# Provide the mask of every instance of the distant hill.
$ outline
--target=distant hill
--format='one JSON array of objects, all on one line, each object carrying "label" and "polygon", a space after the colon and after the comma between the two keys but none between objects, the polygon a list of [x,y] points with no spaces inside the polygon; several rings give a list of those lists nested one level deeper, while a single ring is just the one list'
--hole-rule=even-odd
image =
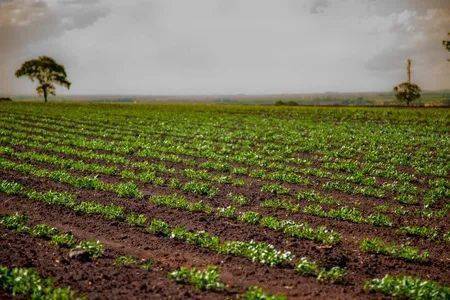
[{"label": "distant hill", "polygon": [[[68,101],[111,102],[132,103],[152,101],[150,102],[204,102],[228,104],[251,104],[270,105],[282,102],[301,105],[320,105],[343,106],[382,106],[399,105],[392,92],[369,92],[349,93],[328,92],[324,93],[284,94],[256,95],[239,94],[233,95],[134,95],[86,95],[60,96],[49,98],[49,101]],[[421,99],[415,104],[422,106],[450,106],[450,90],[443,90],[441,91],[424,91]],[[35,96],[16,96],[12,99],[20,101],[40,101],[42,98]]]}]

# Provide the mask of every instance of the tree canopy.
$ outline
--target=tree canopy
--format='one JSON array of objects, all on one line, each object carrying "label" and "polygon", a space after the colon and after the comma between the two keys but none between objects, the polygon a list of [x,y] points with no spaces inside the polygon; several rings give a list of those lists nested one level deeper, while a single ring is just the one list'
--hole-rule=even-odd
[{"label": "tree canopy", "polygon": [[420,98],[421,94],[421,90],[419,86],[413,83],[408,82],[404,82],[394,87],[395,96],[400,102],[404,102],[409,106],[411,102],[412,102]]},{"label": "tree canopy", "polygon": [[38,81],[39,84],[36,89],[39,95],[43,95],[46,103],[49,94],[55,95],[55,83],[65,87],[69,90],[71,83],[67,79],[67,75],[64,66],[60,65],[52,58],[45,56],[41,56],[36,59],[34,59],[24,62],[21,67],[17,70],[15,74],[17,78],[24,76],[28,77],[32,81]]}]

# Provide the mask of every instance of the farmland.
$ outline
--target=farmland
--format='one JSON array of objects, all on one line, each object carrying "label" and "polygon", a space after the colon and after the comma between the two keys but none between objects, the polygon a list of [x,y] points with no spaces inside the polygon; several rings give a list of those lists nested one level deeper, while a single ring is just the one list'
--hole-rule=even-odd
[{"label": "farmland", "polygon": [[0,297],[37,294],[42,297],[133,298],[199,298],[282,299],[379,298],[395,296],[416,299],[446,299],[450,298],[449,149],[449,109],[352,108],[247,106],[200,104],[70,104],[4,103],[0,108]]}]

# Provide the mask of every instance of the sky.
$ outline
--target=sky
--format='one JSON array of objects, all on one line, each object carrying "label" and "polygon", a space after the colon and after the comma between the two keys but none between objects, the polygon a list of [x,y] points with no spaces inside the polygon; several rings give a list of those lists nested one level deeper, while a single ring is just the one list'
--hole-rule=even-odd
[{"label": "sky", "polygon": [[33,94],[35,85],[25,78],[15,79],[14,73],[24,61],[43,55],[51,56],[65,66],[72,85],[71,90],[57,89],[57,93],[77,95],[88,94],[178,95],[215,94],[264,94],[342,92],[390,91],[394,85],[406,80],[406,59],[411,57],[413,65],[413,80],[426,90],[450,89],[450,54],[442,45],[442,40],[450,38],[450,0],[172,0],[0,0],[0,94]]}]

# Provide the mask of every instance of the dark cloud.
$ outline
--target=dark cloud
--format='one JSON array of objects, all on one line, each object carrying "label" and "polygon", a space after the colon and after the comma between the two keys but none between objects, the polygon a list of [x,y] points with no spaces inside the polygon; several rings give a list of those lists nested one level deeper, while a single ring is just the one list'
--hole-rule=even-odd
[{"label": "dark cloud", "polygon": [[326,8],[330,5],[330,2],[327,0],[315,0],[311,6],[310,11],[310,13],[315,14],[320,14],[324,12]]},{"label": "dark cloud", "polygon": [[85,28],[92,25],[99,19],[107,15],[108,9],[95,0],[91,1],[81,0],[57,1],[31,0],[12,0],[8,1],[2,0],[0,6],[0,92],[8,93],[12,86],[10,80],[15,68],[20,60],[27,54],[27,50],[32,48],[35,43],[39,42],[60,36],[67,31]]},{"label": "dark cloud", "polygon": [[[393,21],[390,27],[390,31],[395,37],[394,42],[387,48],[382,50],[368,61],[367,66],[370,69],[379,71],[384,70],[394,70],[403,65],[403,61],[408,57],[412,57],[424,63],[432,63],[442,59],[446,54],[441,44],[445,38],[450,27],[450,8],[432,8],[418,14],[413,10],[403,10],[403,18],[401,12],[398,18]],[[410,14],[405,18],[406,12]]]},{"label": "dark cloud", "polygon": [[257,93],[378,90],[386,90],[404,77],[404,60],[409,57],[413,59],[414,75],[424,88],[444,88],[450,86],[448,55],[441,43],[450,28],[448,11],[449,1],[387,0],[193,0],[123,0],[0,0],[0,89],[18,92],[33,92],[29,81],[13,79],[14,69],[26,59],[45,53],[64,63],[74,84],[69,93],[151,93],[155,94],[174,93]]},{"label": "dark cloud", "polygon": [[403,11],[395,15],[399,16],[390,28],[390,32],[395,38],[391,44],[382,49],[375,55],[367,61],[366,68],[379,74],[389,72],[396,74],[396,78],[403,80],[406,79],[405,71],[405,60],[409,58],[413,60],[413,78],[415,81],[429,89],[450,88],[450,70],[448,60],[448,53],[442,46],[442,40],[445,39],[450,28],[450,6],[440,1],[429,1],[430,7],[426,8],[421,2],[417,2],[411,1],[408,6],[405,6]]},{"label": "dark cloud", "polygon": [[450,1],[446,0],[383,0],[368,0],[371,12],[383,15],[394,13],[400,13],[406,9],[416,11],[419,15],[426,14],[429,9],[450,9]]}]

